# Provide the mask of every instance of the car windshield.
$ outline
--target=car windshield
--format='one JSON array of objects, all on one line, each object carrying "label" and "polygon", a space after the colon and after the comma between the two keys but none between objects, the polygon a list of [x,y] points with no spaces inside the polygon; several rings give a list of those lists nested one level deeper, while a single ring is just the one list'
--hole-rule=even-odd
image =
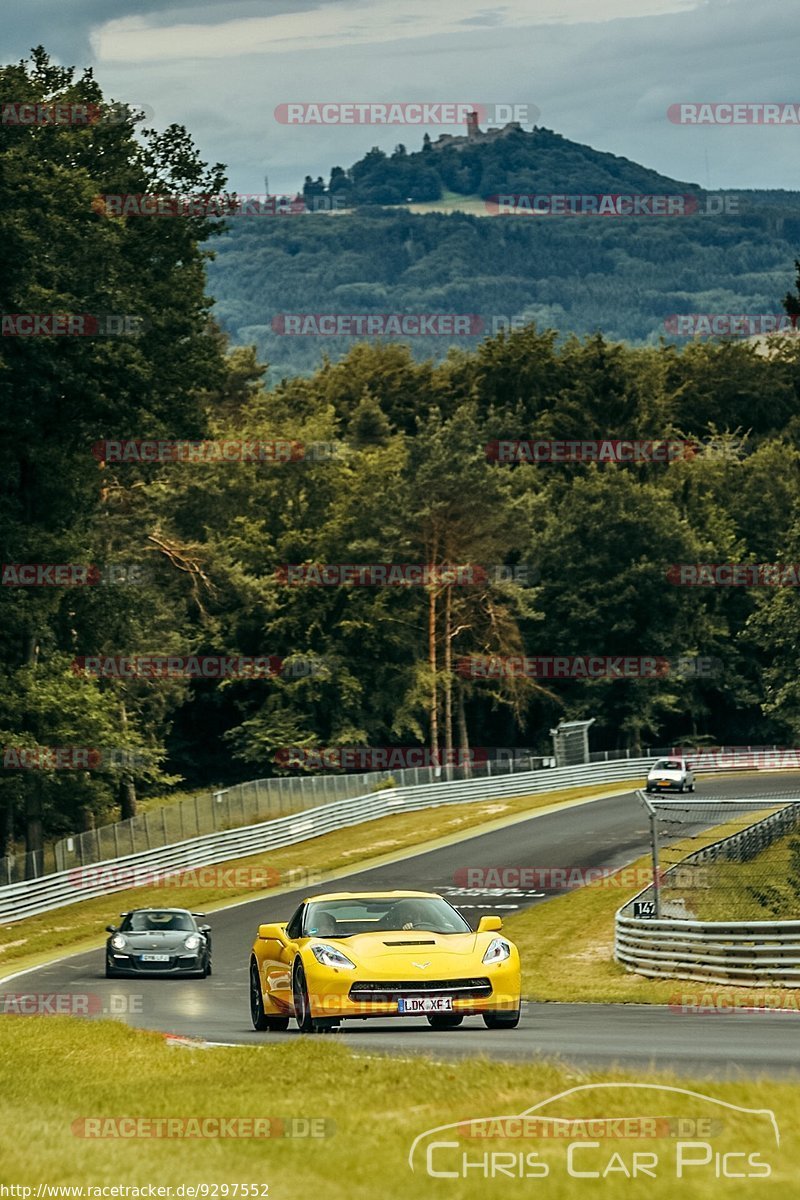
[{"label": "car windshield", "polygon": [[304,924],[304,936],[345,938],[366,932],[422,931],[443,934],[470,933],[470,925],[442,898],[410,897],[358,897],[317,902],[309,904]]},{"label": "car windshield", "polygon": [[656,763],[654,770],[682,770],[683,766],[682,762],[678,760],[661,760]]},{"label": "car windshield", "polygon": [[193,931],[195,927],[192,917],[188,913],[152,910],[135,912],[126,916],[120,928],[122,932],[137,932],[176,931],[180,932]]}]

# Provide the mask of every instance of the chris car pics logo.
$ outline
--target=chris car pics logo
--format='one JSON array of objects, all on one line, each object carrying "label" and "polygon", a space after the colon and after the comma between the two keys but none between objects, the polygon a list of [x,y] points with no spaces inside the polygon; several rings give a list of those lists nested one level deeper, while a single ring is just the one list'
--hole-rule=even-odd
[{"label": "chris car pics logo", "polygon": [[459,1181],[470,1180],[496,1183],[498,1196],[511,1179],[548,1179],[601,1180],[620,1193],[627,1182],[657,1179],[697,1181],[716,1192],[724,1180],[764,1180],[779,1169],[780,1131],[772,1109],[750,1109],[695,1091],[660,1084],[615,1082],[580,1085],[541,1100],[522,1112],[468,1118],[423,1131],[412,1143],[408,1157],[409,1169],[420,1176],[453,1181],[453,1197],[458,1195]]}]

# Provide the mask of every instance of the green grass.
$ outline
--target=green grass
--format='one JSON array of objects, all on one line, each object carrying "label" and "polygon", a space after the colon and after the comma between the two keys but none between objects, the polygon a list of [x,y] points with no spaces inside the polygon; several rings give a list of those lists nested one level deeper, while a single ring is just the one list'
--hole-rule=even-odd
[{"label": "green grass", "polygon": [[485,198],[478,195],[464,195],[445,190],[441,198],[434,201],[422,201],[399,205],[390,205],[385,207],[422,214],[429,213],[441,213],[462,212],[480,216],[486,216],[490,215],[487,209]]},{"label": "green grass", "polygon": [[[75,1019],[7,1016],[0,1020],[0,1180],[8,1184],[125,1185],[269,1184],[269,1200],[407,1200],[564,1199],[574,1196],[660,1200],[702,1200],[721,1195],[736,1200],[767,1194],[791,1195],[800,1169],[800,1089],[790,1083],[749,1081],[698,1083],[679,1077],[618,1070],[586,1072],[552,1062],[500,1063],[476,1058],[446,1062],[353,1054],[333,1039],[266,1036],[264,1046],[208,1049],[168,1046],[159,1034],[132,1030],[120,1024]],[[421,1155],[413,1174],[407,1160],[413,1140],[426,1131],[451,1122],[519,1113],[576,1085],[625,1081],[662,1085],[662,1090],[597,1089],[565,1098],[543,1111],[566,1118],[630,1116],[715,1120],[716,1124],[705,1137],[714,1152],[755,1152],[772,1167],[768,1181],[715,1177],[715,1160],[676,1181],[677,1137],[605,1139],[596,1147],[582,1146],[577,1169],[602,1169],[615,1154],[616,1172],[607,1178],[574,1180],[566,1172],[566,1139],[461,1138],[460,1145],[474,1163],[487,1153],[538,1153],[550,1172],[547,1179],[487,1178],[474,1169],[466,1179],[430,1178]],[[325,1139],[91,1139],[74,1135],[72,1123],[86,1117],[323,1118],[334,1124]],[[782,1138],[778,1148],[768,1119],[718,1107],[709,1100],[663,1090],[667,1084],[745,1108],[774,1111]],[[656,1178],[625,1179],[618,1163],[631,1164],[633,1152],[657,1154]],[[743,1159],[734,1159],[730,1169],[741,1170]]]},{"label": "green grass", "polygon": [[[466,831],[482,827],[487,830],[509,818],[551,806],[561,806],[577,799],[629,790],[634,785],[627,783],[618,786],[602,784],[530,796],[485,800],[381,818],[282,848],[216,865],[215,872],[267,868],[280,872],[308,872],[309,881],[394,856],[410,849],[422,849],[441,840],[453,840]],[[168,905],[209,912],[239,898],[265,896],[275,891],[225,880],[225,886],[146,886],[88,900],[0,927],[0,975],[22,970],[65,952],[95,948],[105,940],[104,925],[113,923],[118,913],[132,907]]]},{"label": "green grass", "polygon": [[192,801],[197,797],[207,796],[214,791],[223,790],[223,785],[208,787],[188,791],[182,790],[139,799],[137,803],[137,815],[157,810],[163,807],[168,807],[186,800]]},{"label": "green grass", "polygon": [[664,890],[664,897],[683,899],[689,912],[693,913],[696,919],[709,921],[718,920],[757,921],[781,919],[800,920],[800,895],[791,885],[792,870],[790,842],[799,836],[796,830],[781,838],[747,862],[724,861],[700,865],[695,874],[690,870],[677,877],[674,887]]}]

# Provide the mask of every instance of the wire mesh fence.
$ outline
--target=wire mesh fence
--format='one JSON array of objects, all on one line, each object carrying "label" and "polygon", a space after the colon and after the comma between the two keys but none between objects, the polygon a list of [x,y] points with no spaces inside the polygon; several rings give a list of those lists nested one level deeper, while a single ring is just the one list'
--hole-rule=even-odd
[{"label": "wire mesh fence", "polygon": [[651,822],[653,884],[630,904],[630,915],[694,921],[751,921],[800,918],[800,797],[796,791],[739,798],[728,797],[675,799],[663,797],[645,799]]},{"label": "wire mesh fence", "polygon": [[553,760],[525,753],[494,761],[362,773],[291,776],[255,780],[188,798],[140,814],[128,820],[101,826],[68,836],[41,851],[0,858],[0,886],[169,845],[209,833],[219,832],[278,818],[340,800],[352,799],[374,790],[511,774],[542,769]]}]

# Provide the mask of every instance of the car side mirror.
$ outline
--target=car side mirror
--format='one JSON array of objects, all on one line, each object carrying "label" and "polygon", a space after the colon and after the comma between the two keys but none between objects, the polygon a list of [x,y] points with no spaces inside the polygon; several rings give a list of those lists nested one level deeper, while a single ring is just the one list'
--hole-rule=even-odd
[{"label": "car side mirror", "polygon": [[262,940],[275,940],[284,945],[288,942],[285,931],[286,925],[275,923],[269,924],[261,924],[258,928],[258,937]]},{"label": "car side mirror", "polygon": [[107,932],[112,933],[112,934],[117,932],[117,928],[110,924],[105,927],[105,928]]},{"label": "car side mirror", "polygon": [[211,927],[206,924],[199,926],[199,930],[203,933],[207,933],[211,931]]},{"label": "car side mirror", "polygon": [[480,918],[477,932],[499,932],[502,928],[502,919],[498,916],[484,916]]}]

